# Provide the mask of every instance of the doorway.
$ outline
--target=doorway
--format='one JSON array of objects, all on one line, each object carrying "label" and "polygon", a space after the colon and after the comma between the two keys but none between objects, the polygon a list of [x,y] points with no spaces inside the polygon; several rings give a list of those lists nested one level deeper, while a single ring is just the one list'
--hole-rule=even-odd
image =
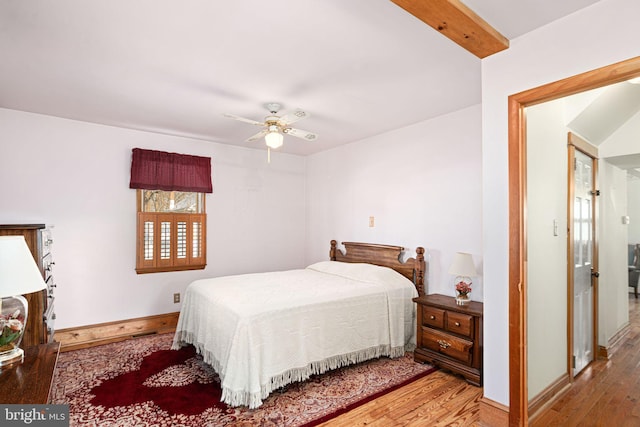
[{"label": "doorway", "polygon": [[627,80],[640,75],[640,58],[635,58],[590,72],[513,95],[509,97],[509,231],[509,325],[510,393],[509,421],[510,425],[526,425],[528,421],[527,364],[527,339],[526,330],[527,326],[526,311],[527,301],[525,216],[526,212],[526,139],[524,129],[524,109],[529,106],[592,89]]}]

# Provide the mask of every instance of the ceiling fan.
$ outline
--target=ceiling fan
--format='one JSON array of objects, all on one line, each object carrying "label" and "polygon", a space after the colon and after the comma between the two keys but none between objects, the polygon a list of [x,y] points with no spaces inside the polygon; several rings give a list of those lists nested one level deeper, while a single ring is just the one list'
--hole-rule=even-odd
[{"label": "ceiling fan", "polygon": [[311,132],[290,127],[289,125],[310,116],[308,112],[298,109],[288,114],[281,116],[276,115],[282,106],[277,103],[268,103],[264,105],[270,113],[262,122],[237,116],[232,114],[223,114],[225,117],[258,126],[263,127],[261,131],[245,140],[248,142],[252,142],[264,137],[266,145],[270,149],[276,149],[283,145],[283,134],[289,135],[309,141],[313,141],[317,139],[318,135]]}]

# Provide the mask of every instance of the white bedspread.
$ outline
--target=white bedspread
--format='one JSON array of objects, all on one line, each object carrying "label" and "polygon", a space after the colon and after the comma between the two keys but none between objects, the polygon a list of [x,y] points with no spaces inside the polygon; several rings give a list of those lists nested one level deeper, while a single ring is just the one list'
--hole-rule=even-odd
[{"label": "white bedspread", "polygon": [[222,401],[231,406],[259,407],[270,392],[283,386],[338,367],[382,356],[398,357],[415,347],[415,308],[411,298],[418,295],[413,283],[392,269],[366,264],[355,264],[327,261],[311,265],[305,269],[214,278],[195,281],[187,287],[172,349],[192,343],[219,375],[222,387]]}]

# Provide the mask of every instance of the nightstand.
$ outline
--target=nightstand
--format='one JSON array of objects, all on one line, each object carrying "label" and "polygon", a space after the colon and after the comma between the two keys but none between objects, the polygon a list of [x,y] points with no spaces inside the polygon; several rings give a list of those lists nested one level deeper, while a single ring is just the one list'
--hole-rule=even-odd
[{"label": "nightstand", "polygon": [[420,296],[412,300],[417,303],[417,346],[414,352],[414,360],[418,362],[427,362],[440,367],[462,375],[470,383],[477,386],[482,386],[482,333],[483,303],[473,301],[466,305],[457,305],[454,297],[436,294]]}]

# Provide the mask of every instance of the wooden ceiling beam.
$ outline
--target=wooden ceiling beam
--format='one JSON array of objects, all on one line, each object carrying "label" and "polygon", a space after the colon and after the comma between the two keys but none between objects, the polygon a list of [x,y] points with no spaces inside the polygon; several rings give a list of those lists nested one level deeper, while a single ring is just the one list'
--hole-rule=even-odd
[{"label": "wooden ceiling beam", "polygon": [[509,40],[502,35],[479,16],[458,0],[390,0],[418,18],[479,58],[483,58],[508,48]]}]

